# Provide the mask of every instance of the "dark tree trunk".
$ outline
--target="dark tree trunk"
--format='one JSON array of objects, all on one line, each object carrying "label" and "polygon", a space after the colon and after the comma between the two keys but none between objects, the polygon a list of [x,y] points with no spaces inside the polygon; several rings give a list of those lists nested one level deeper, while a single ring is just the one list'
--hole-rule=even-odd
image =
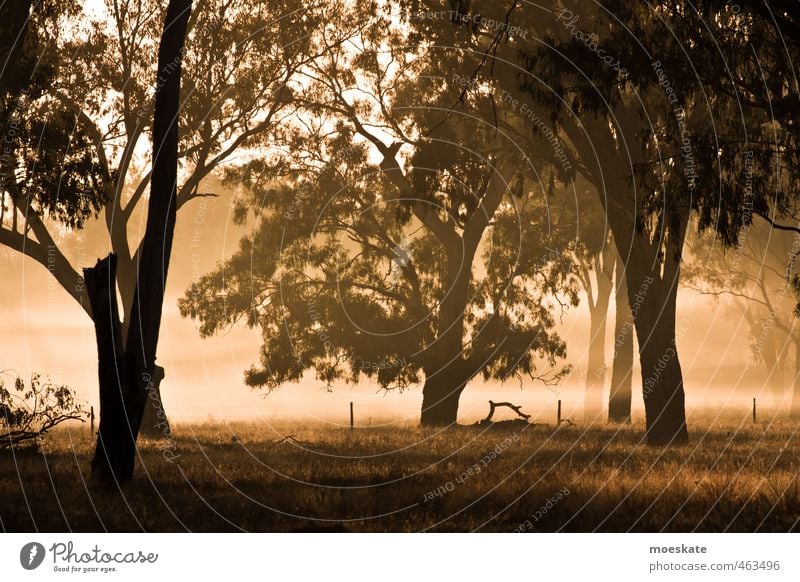
[{"label": "dark tree trunk", "polygon": [[[165,376],[164,368],[156,365],[151,384],[148,388],[143,411],[140,433],[150,439],[166,439],[171,437],[171,429],[161,395],[160,385]],[[122,326],[122,337],[128,337],[127,329],[131,316],[136,284],[136,276],[135,261],[118,261],[117,270],[117,277],[123,312],[125,316]]]},{"label": "dark tree trunk", "polygon": [[[178,123],[181,65],[183,48],[192,0],[169,0],[159,50],[153,125],[153,154],[151,188],[146,226],[140,254],[130,320],[123,356],[116,292],[116,259],[110,257],[107,280],[98,282],[94,300],[108,315],[100,315],[93,309],[97,331],[101,392],[100,426],[107,425],[105,438],[99,439],[94,459],[105,459],[107,470],[96,469],[93,473],[106,484],[127,482],[133,477],[135,446],[148,393],[152,386],[165,285],[173,238],[177,203]],[[105,277],[106,268],[100,269],[86,273],[95,280]],[[112,369],[118,397],[110,392]],[[126,406],[121,414],[116,408],[119,402],[124,402]]]},{"label": "dark tree trunk", "polygon": [[614,423],[629,423],[631,418],[632,383],[633,353],[633,339],[634,331],[632,314],[628,296],[624,265],[618,258],[615,271],[616,285],[615,305],[616,309],[614,341],[614,354],[608,412],[608,421]]},{"label": "dark tree trunk", "polygon": [[136,449],[136,429],[138,421],[137,411],[141,409],[142,400],[125,381],[124,355],[116,292],[116,256],[111,254],[91,268],[84,269],[84,277],[92,309],[98,349],[98,358],[100,401],[100,421],[95,453],[92,463],[92,476],[102,483],[124,483],[132,478]]},{"label": "dark tree trunk", "polygon": [[171,427],[162,404],[160,385],[165,376],[164,368],[155,364],[151,384],[147,392],[140,429],[140,434],[145,437],[152,439],[163,439],[171,437]]},{"label": "dark tree trunk", "polygon": [[626,267],[629,303],[632,309],[642,371],[646,418],[646,438],[649,445],[678,444],[688,442],[684,402],[683,378],[675,345],[676,299],[683,246],[693,203],[685,197],[685,193],[665,194],[659,213],[639,204],[640,197],[635,188],[637,177],[632,175],[631,168],[648,162],[642,151],[626,150],[626,154],[634,153],[633,159],[618,154],[619,132],[633,140],[642,125],[639,110],[621,103],[615,112],[616,132],[609,131],[608,118],[601,116],[581,120],[583,127],[565,126],[565,131],[572,133],[588,172],[600,196],[617,250]]},{"label": "dark tree trunk", "polygon": [[426,363],[422,366],[427,378],[423,387],[423,399],[420,422],[424,426],[448,426],[456,424],[460,396],[468,381],[474,374],[467,373],[463,350],[464,318],[467,303],[471,269],[463,265],[471,265],[474,251],[461,254],[461,249],[451,249],[448,253],[448,266],[445,278],[447,292],[441,300],[438,325],[440,334],[432,344],[427,347],[425,355]]},{"label": "dark tree trunk", "polygon": [[455,380],[442,370],[427,377],[423,389],[423,399],[421,417],[421,426],[450,426],[456,424],[460,396],[463,391],[464,385]]},{"label": "dark tree trunk", "polygon": [[677,284],[653,276],[649,281],[642,280],[639,288],[649,285],[644,294],[644,298],[634,315],[634,320],[639,346],[646,420],[646,437],[649,445],[673,445],[689,442],[685,413],[685,399],[682,374],[676,346],[675,323]]},{"label": "dark tree trunk", "polygon": [[170,0],[159,50],[159,73],[155,98],[153,132],[153,157],[150,199],[148,205],[148,217],[137,265],[137,275],[126,348],[126,366],[132,382],[137,383],[141,392],[146,394],[152,380],[163,306],[163,300],[176,219],[177,200],[178,124],[181,65],[181,55],[192,2],[188,0]]}]

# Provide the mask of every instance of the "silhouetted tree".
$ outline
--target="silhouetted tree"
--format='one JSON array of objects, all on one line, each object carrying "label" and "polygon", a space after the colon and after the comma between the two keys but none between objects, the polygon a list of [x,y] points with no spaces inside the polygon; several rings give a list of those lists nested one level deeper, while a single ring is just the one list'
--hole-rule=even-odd
[{"label": "silhouetted tree", "polygon": [[[709,93],[713,94],[714,124],[706,125],[706,141],[715,145],[714,149],[705,153],[717,170],[709,174],[708,190],[719,193],[716,205],[706,203],[700,213],[700,227],[714,227],[723,244],[738,254],[747,240],[754,217],[760,217],[776,230],[800,234],[797,222],[800,217],[800,193],[797,176],[800,171],[800,93],[795,66],[800,58],[800,5],[790,2],[777,3],[749,0],[735,4],[713,0],[700,3],[690,9],[675,1],[665,0],[656,4],[663,11],[683,10],[682,18],[675,20],[675,31],[691,48],[694,59],[704,64],[697,73]],[[789,249],[784,262],[789,277],[800,282],[793,268],[796,252]],[[793,414],[800,416],[800,375],[795,380]]]},{"label": "silhouetted tree", "polygon": [[[575,167],[597,190],[622,262],[631,306],[639,298],[634,323],[639,344],[648,441],[652,444],[678,444],[688,441],[685,419],[683,379],[675,341],[675,308],[681,253],[690,213],[696,201],[696,175],[703,171],[680,154],[684,138],[709,115],[703,106],[701,87],[692,81],[691,64],[681,52],[680,41],[672,38],[667,31],[669,15],[654,14],[642,3],[618,1],[602,8],[594,4],[572,2],[525,5],[513,2],[492,9],[487,2],[472,2],[472,12],[487,15],[527,33],[511,34],[497,47],[508,67],[492,63],[505,88],[538,114],[530,130],[541,131],[541,120],[547,120]],[[660,71],[673,90],[666,93]],[[653,54],[663,57],[655,69]],[[690,141],[693,149],[704,147]]]},{"label": "silhouetted tree", "polygon": [[67,227],[79,227],[99,210],[103,202],[103,192],[98,188],[99,168],[93,150],[91,137],[77,127],[74,113],[45,98],[54,79],[66,65],[62,55],[48,48],[60,40],[59,19],[73,16],[75,10],[55,2],[5,2],[0,9],[0,29],[3,70],[0,77],[0,127],[2,134],[0,161],[0,244],[17,245],[45,266],[50,265],[57,279],[67,282],[53,265],[58,257],[43,222],[45,215]]},{"label": "silhouetted tree", "polygon": [[98,348],[101,403],[99,432],[92,467],[92,474],[103,483],[125,483],[133,477],[138,433],[154,370],[165,288],[177,211],[178,151],[178,133],[182,55],[193,0],[170,0],[166,13],[158,54],[153,127],[153,166],[147,220],[136,277],[131,324],[128,328],[124,344],[116,297],[116,256],[111,254],[94,268],[84,270],[94,314]]},{"label": "silhouetted tree", "polygon": [[[525,124],[520,111],[492,102],[489,75],[467,78],[477,61],[459,51],[444,52],[417,41],[424,36],[411,16],[406,27],[392,27],[386,15],[366,9],[359,13],[364,26],[344,51],[332,51],[307,65],[307,81],[295,100],[304,106],[304,125],[296,128],[287,147],[286,165],[294,169],[291,180],[278,180],[256,165],[234,176],[248,187],[258,226],[229,261],[191,287],[179,304],[183,315],[199,318],[203,335],[213,334],[240,319],[263,330],[261,362],[246,373],[247,384],[271,388],[300,379],[309,368],[327,385],[336,380],[355,382],[363,375],[376,380],[382,387],[404,389],[424,375],[422,425],[449,425],[456,422],[460,395],[475,375],[502,380],[514,377],[555,381],[566,371],[553,369],[566,348],[553,330],[556,312],[578,302],[570,252],[574,238],[548,213],[559,214],[549,204],[551,166],[536,167],[534,154],[545,142],[516,130]],[[440,70],[455,72],[442,78]]]},{"label": "silhouetted tree", "polygon": [[[19,118],[27,120],[24,134],[30,145],[15,152],[16,160],[27,155],[36,174],[17,180],[22,191],[3,217],[0,243],[32,258],[48,270],[89,315],[93,315],[79,267],[84,256],[69,256],[67,237],[54,235],[54,219],[72,229],[80,227],[100,210],[111,251],[117,256],[116,287],[120,295],[123,339],[131,322],[137,266],[141,261],[142,244],[137,234],[145,210],[142,202],[150,184],[149,151],[153,116],[152,80],[165,3],[153,0],[132,3],[107,0],[98,6],[99,16],[90,16],[77,4],[64,14],[67,3],[36,2],[36,14],[58,6],[62,21],[47,20],[48,40],[36,54],[37,71],[49,71],[48,80],[16,104]],[[205,180],[225,164],[233,163],[238,152],[252,157],[271,132],[280,131],[279,117],[291,114],[291,91],[286,88],[298,67],[310,56],[311,31],[318,28],[322,12],[298,0],[202,0],[188,25],[189,45],[182,58],[187,72],[181,116],[177,210],[200,197],[212,195]],[[144,433],[157,438],[169,430],[165,418],[141,427]],[[157,391],[147,400],[152,420],[165,411]],[[23,4],[5,2],[4,11]],[[12,197],[8,184],[5,201],[8,207]]]}]

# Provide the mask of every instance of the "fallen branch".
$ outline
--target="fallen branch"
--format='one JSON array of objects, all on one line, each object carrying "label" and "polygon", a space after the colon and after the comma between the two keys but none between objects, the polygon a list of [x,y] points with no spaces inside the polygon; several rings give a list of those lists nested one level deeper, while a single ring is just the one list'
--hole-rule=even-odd
[{"label": "fallen branch", "polygon": [[509,402],[502,402],[496,403],[490,400],[489,401],[490,409],[489,413],[486,418],[481,421],[481,423],[486,423],[490,422],[496,409],[500,407],[506,407],[512,409],[519,416],[527,421],[531,418],[531,415],[527,414],[521,412],[521,406],[513,404]]}]

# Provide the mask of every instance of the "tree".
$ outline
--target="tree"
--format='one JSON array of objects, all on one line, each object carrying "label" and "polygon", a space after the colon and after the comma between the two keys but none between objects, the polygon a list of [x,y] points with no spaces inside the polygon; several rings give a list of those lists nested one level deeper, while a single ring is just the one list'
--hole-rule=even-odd
[{"label": "tree", "polygon": [[584,291],[589,314],[589,330],[588,353],[584,400],[584,418],[587,423],[599,421],[603,410],[603,394],[607,369],[605,356],[606,342],[606,324],[613,285],[616,256],[602,209],[597,202],[596,194],[587,189],[580,208],[581,228],[577,229],[579,244],[576,254],[576,263],[578,278]]},{"label": "tree", "polygon": [[[498,56],[494,72],[504,88],[537,113],[530,131],[541,132],[543,119],[553,125],[551,131],[576,168],[597,190],[624,268],[628,297],[633,311],[640,356],[648,442],[655,445],[684,443],[689,439],[685,419],[683,379],[675,341],[676,297],[682,248],[691,209],[698,207],[697,177],[703,169],[681,154],[686,139],[691,152],[709,145],[692,140],[694,129],[709,118],[701,90],[691,75],[692,65],[681,52],[680,42],[667,34],[668,22],[675,14],[656,14],[640,3],[615,1],[601,8],[593,4],[569,2],[530,6],[512,2],[503,7],[492,7],[487,3],[470,3],[471,12],[528,33],[507,36],[506,43],[498,43]],[[656,68],[643,40],[658,44],[658,54],[664,57]],[[672,89],[665,93],[664,83]]]},{"label": "tree", "polygon": [[[794,66],[800,56],[800,7],[791,3],[775,4],[749,0],[735,4],[712,0],[696,5],[675,23],[679,35],[691,44],[695,58],[709,65],[697,72],[703,83],[716,95],[714,127],[706,127],[708,139],[713,137],[716,148],[706,155],[715,161],[718,170],[710,175],[709,189],[720,192],[716,206],[708,204],[700,215],[700,226],[714,226],[724,245],[737,255],[756,216],[776,230],[800,234],[796,223],[800,215],[800,192],[796,178],[800,169],[800,88]],[[800,378],[796,377],[793,407],[794,413],[800,415]],[[792,250],[787,265],[789,277],[800,281],[793,272],[794,254]],[[675,2],[659,2],[663,10],[675,10]],[[769,350],[761,354],[769,357]]]},{"label": "tree", "polygon": [[[110,247],[117,258],[116,285],[121,298],[122,336],[126,337],[132,316],[137,267],[141,260],[142,244],[136,235],[151,177],[148,155],[139,154],[151,140],[154,92],[152,86],[163,5],[155,0],[132,3],[106,0],[99,18],[94,20],[76,8],[48,22],[49,43],[43,43],[36,62],[50,65],[47,83],[18,103],[19,118],[27,120],[24,133],[29,145],[12,153],[10,166],[22,166],[20,159],[27,156],[29,167],[38,171],[11,185],[5,182],[4,203],[11,209],[3,214],[0,242],[34,259],[54,276],[61,285],[91,317],[92,309],[78,264],[81,258],[68,255],[68,243],[53,232],[81,228],[100,211]],[[241,0],[200,0],[188,27],[189,45],[182,58],[187,72],[181,116],[177,209],[202,196],[214,195],[204,190],[205,181],[224,164],[261,146],[269,133],[280,131],[280,117],[291,113],[291,92],[285,87],[298,67],[309,57],[310,31],[317,29],[322,14],[297,0],[266,0],[254,3]],[[166,421],[150,414],[157,422],[144,425],[143,433],[159,437],[169,430]],[[164,414],[157,391],[146,402]]]},{"label": "tree", "polygon": [[98,348],[101,403],[100,424],[92,470],[93,476],[105,484],[128,482],[132,479],[135,461],[137,438],[154,371],[164,294],[177,212],[178,152],[178,128],[180,105],[180,86],[183,49],[193,0],[169,0],[159,48],[153,126],[153,167],[147,221],[135,285],[131,324],[123,341],[115,288],[116,256],[111,254],[94,268],[85,270],[90,300],[94,314]]},{"label": "tree", "polygon": [[578,302],[570,255],[572,241],[555,219],[548,220],[548,178],[556,173],[549,168],[536,168],[515,140],[523,140],[534,153],[543,143],[515,131],[522,121],[518,109],[492,105],[489,77],[435,76],[433,70],[471,71],[474,57],[418,42],[423,34],[411,18],[405,31],[389,25],[390,14],[374,13],[344,51],[331,50],[306,66],[304,90],[296,92],[296,101],[304,106],[303,123],[294,127],[285,164],[293,169],[291,178],[277,179],[257,163],[231,176],[252,193],[242,206],[241,217],[252,207],[258,222],[253,234],[242,240],[239,251],[217,270],[190,287],[179,304],[183,315],[199,319],[201,335],[213,334],[241,319],[264,330],[260,364],[244,375],[248,385],[271,388],[300,379],[308,368],[324,383],[372,378],[382,387],[404,389],[424,375],[422,425],[450,425],[456,422],[460,395],[474,376],[504,380],[514,377],[556,381],[567,369],[554,369],[566,347],[554,331],[554,311]]},{"label": "tree", "polygon": [[615,262],[615,288],[614,292],[615,302],[614,351],[608,409],[608,422],[627,423],[631,422],[632,376],[634,360],[634,327],[633,316],[628,296],[624,262],[618,256]]},{"label": "tree", "polygon": [[[0,158],[0,224],[0,243],[18,247],[45,266],[56,256],[49,251],[52,240],[45,231],[40,215],[47,214],[65,226],[78,227],[97,213],[103,202],[103,194],[98,188],[99,168],[93,153],[91,137],[76,126],[75,115],[48,98],[48,89],[64,65],[62,56],[47,48],[61,39],[60,21],[74,16],[74,9],[67,10],[57,3],[40,2],[33,7],[31,2],[6,3],[0,8],[2,43],[3,74],[0,80],[0,126],[3,130],[2,151]],[[62,274],[54,269],[57,279]]]}]

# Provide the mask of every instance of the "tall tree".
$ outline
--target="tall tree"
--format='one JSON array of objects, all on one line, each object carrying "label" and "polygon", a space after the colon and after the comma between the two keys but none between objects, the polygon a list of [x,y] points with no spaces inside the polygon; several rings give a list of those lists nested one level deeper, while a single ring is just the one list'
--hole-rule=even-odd
[{"label": "tall tree", "polygon": [[[716,97],[714,125],[706,125],[707,141],[714,140],[715,148],[705,154],[713,161],[717,171],[709,174],[709,189],[720,193],[716,205],[707,204],[700,214],[700,226],[714,226],[724,245],[738,253],[756,216],[777,230],[800,234],[800,190],[796,177],[800,171],[800,89],[795,65],[800,57],[800,7],[795,3],[772,3],[750,0],[735,4],[716,0],[709,0],[688,8],[673,0],[665,0],[655,5],[662,11],[673,12],[683,10],[682,18],[675,21],[675,32],[690,46],[694,59],[705,64],[696,74]],[[793,409],[800,416],[800,377],[795,382]],[[794,263],[793,251],[787,262]]]},{"label": "tall tree", "polygon": [[[697,202],[697,176],[701,170],[680,149],[689,143],[689,153],[702,146],[692,140],[694,128],[708,119],[701,89],[690,74],[693,64],[682,55],[680,42],[667,35],[669,14],[655,14],[644,4],[620,0],[603,5],[572,2],[527,5],[511,2],[505,7],[491,8],[488,3],[470,3],[471,11],[509,24],[506,42],[497,44],[507,66],[493,65],[506,90],[539,115],[532,116],[531,131],[541,131],[542,119],[552,124],[561,149],[566,150],[578,172],[593,184],[605,209],[609,226],[624,266],[630,305],[639,300],[633,319],[639,344],[648,443],[657,445],[685,443],[688,439],[685,415],[683,378],[675,338],[676,298],[682,248],[690,213]],[[664,57],[657,67],[652,54]],[[509,30],[528,31],[513,35]]]},{"label": "tall tree", "polygon": [[[30,257],[46,268],[91,317],[93,311],[78,267],[86,258],[69,253],[68,236],[56,236],[56,220],[71,229],[79,228],[99,210],[110,249],[117,257],[116,286],[121,298],[120,314],[124,338],[131,322],[137,271],[143,247],[137,234],[151,177],[149,156],[153,113],[152,81],[164,4],[155,0],[131,3],[107,0],[99,6],[99,17],[75,7],[48,29],[53,39],[43,47],[38,60],[54,70],[43,90],[20,101],[21,118],[41,122],[25,129],[32,145],[17,152],[16,158],[52,155],[52,160],[36,160],[37,175],[18,181],[26,193],[14,196],[7,188],[4,200],[9,209],[3,216],[0,243]],[[225,165],[250,156],[282,128],[278,120],[292,112],[291,91],[286,87],[299,66],[309,58],[313,30],[318,28],[322,12],[297,0],[200,0],[188,25],[189,44],[183,56],[187,80],[181,112],[177,211],[199,197],[209,196],[206,179]],[[164,434],[165,422],[150,414],[157,421],[146,424],[142,430],[153,437]],[[37,150],[35,139],[43,132],[50,145]],[[147,403],[163,412],[158,392]]]},{"label": "tall tree", "polygon": [[523,122],[519,110],[492,106],[488,77],[442,76],[433,71],[474,71],[474,63],[460,51],[444,52],[420,40],[423,36],[412,19],[405,29],[390,26],[391,14],[375,13],[344,51],[332,51],[306,66],[307,81],[295,99],[305,107],[304,124],[296,128],[286,161],[296,170],[291,181],[279,181],[255,167],[234,176],[252,191],[251,203],[257,210],[258,227],[228,262],[190,288],[180,303],[181,313],[200,319],[202,334],[212,334],[240,319],[263,330],[261,362],[246,373],[248,384],[273,388],[285,382],[300,380],[308,368],[323,382],[373,377],[383,388],[404,388],[423,379],[422,425],[451,425],[457,421],[459,397],[476,375],[502,380],[519,376],[554,381],[565,371],[556,369],[556,360],[565,355],[565,346],[553,330],[556,311],[578,301],[569,253],[574,239],[550,217],[548,178],[553,170],[533,167],[533,158],[521,152],[517,138],[533,152],[543,144],[516,132]]},{"label": "tall tree", "polygon": [[607,367],[605,354],[606,346],[606,325],[612,292],[616,252],[603,227],[604,221],[601,216],[599,229],[604,236],[596,237],[595,241],[588,241],[587,233],[599,228],[582,229],[580,239],[583,243],[578,250],[577,263],[577,271],[585,294],[589,315],[589,331],[588,352],[584,399],[584,420],[588,423],[600,421],[603,409],[603,397]]},{"label": "tall tree", "polygon": [[85,269],[93,310],[96,315],[95,324],[99,350],[99,370],[101,399],[100,424],[92,471],[94,476],[104,483],[124,483],[132,479],[136,452],[136,442],[154,370],[165,288],[176,218],[178,169],[178,132],[182,55],[193,0],[169,0],[158,53],[153,129],[153,155],[152,176],[147,221],[136,279],[131,324],[123,341],[115,288],[116,256],[112,254],[92,269]]}]

